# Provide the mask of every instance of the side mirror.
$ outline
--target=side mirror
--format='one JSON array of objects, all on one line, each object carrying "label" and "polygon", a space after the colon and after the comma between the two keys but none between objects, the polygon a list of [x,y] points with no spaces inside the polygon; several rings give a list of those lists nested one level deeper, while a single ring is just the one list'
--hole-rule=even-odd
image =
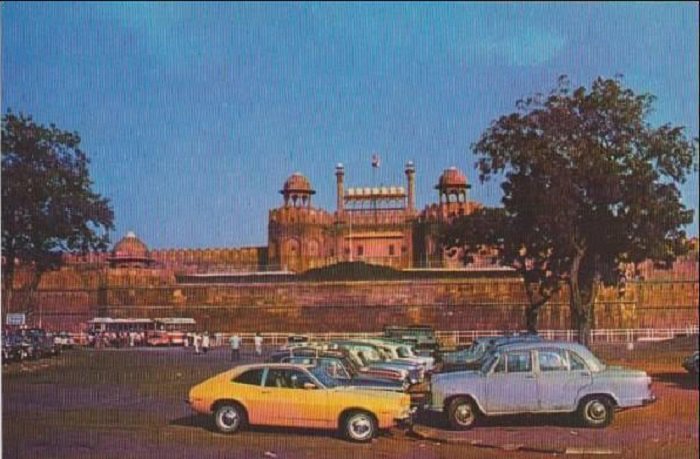
[{"label": "side mirror", "polygon": [[313,389],[317,389],[317,387],[314,383],[310,382],[305,382],[303,385],[303,389],[309,390]]}]

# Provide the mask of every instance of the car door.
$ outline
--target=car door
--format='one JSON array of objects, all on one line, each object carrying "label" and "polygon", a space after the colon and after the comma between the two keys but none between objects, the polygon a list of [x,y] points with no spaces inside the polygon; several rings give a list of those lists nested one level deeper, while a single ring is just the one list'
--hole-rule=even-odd
[{"label": "car door", "polygon": [[264,397],[262,384],[264,375],[266,368],[254,368],[243,372],[228,383],[228,387],[219,391],[227,397],[241,401],[247,409],[249,422],[253,424],[266,424],[267,419],[261,408]]},{"label": "car door", "polygon": [[[328,409],[327,404],[328,391],[306,373],[300,369],[269,368],[265,380],[262,393],[263,397],[260,406],[266,419],[265,424],[281,426],[304,427],[327,427],[329,423],[327,413]],[[305,383],[313,383],[315,388],[304,388]]]},{"label": "car door", "polygon": [[529,349],[524,351],[511,351],[501,354],[497,363],[487,375],[486,388],[485,392],[486,396],[486,411],[490,413],[505,413],[534,412],[539,410],[537,377],[534,371],[532,353]]},{"label": "car door", "polygon": [[592,376],[581,359],[574,355],[567,353],[564,349],[550,348],[542,348],[537,350],[538,386],[541,411],[573,411],[576,406],[577,395],[582,388],[592,383]]}]

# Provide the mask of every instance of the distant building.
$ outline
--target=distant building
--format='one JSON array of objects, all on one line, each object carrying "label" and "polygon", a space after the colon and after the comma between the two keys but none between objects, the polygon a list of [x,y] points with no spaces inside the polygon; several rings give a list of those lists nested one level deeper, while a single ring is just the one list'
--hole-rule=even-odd
[{"label": "distant building", "polygon": [[[438,201],[427,206],[421,211],[416,210],[415,187],[415,165],[409,161],[405,167],[406,185],[380,186],[372,185],[345,187],[345,168],[339,163],[335,170],[337,200],[334,212],[312,206],[312,198],[316,193],[308,179],[299,172],[293,173],[285,182],[279,192],[282,196],[281,207],[269,211],[268,247],[252,247],[209,249],[170,249],[149,251],[146,245],[131,232],[118,242],[110,254],[66,255],[68,264],[84,264],[132,268],[163,267],[185,272],[232,272],[283,271],[300,272],[341,262],[358,261],[401,269],[420,268],[451,268],[462,267],[461,254],[456,250],[444,251],[439,241],[440,228],[456,216],[467,215],[482,205],[469,199],[468,192],[471,186],[463,172],[454,167],[446,169],[437,181]],[[492,258],[487,254],[475,257],[473,268],[493,267]]]},{"label": "distant building", "polygon": [[[83,255],[66,255],[66,261],[72,265],[107,266],[115,268],[163,268],[182,273],[247,273],[265,271],[301,272],[342,262],[358,261],[400,269],[452,269],[463,268],[477,270],[498,268],[494,253],[486,251],[474,255],[471,263],[465,267],[460,249],[444,249],[440,241],[441,230],[456,217],[471,214],[483,205],[469,199],[470,184],[464,174],[454,166],[444,170],[435,186],[439,198],[418,212],[415,199],[415,165],[409,161],[405,167],[406,185],[380,186],[346,186],[343,164],[336,165],[336,210],[332,211],[313,207],[312,199],[316,193],[308,179],[298,171],[290,175],[281,187],[282,202],[279,208],[269,210],[268,229],[268,245],[264,247],[239,247],[203,249],[169,249],[152,251],[131,231],[116,244],[110,254],[90,253]],[[671,269],[658,269],[650,261],[626,268],[629,274],[626,280],[664,278],[692,278],[697,275],[697,239],[693,239],[691,253],[678,259]]]},{"label": "distant building", "polygon": [[405,167],[406,185],[345,187],[345,169],[341,163],[336,168],[336,209],[333,213],[312,206],[312,196],[316,193],[307,178],[299,173],[291,174],[280,191],[283,197],[282,207],[270,210],[268,229],[268,263],[283,270],[299,272],[340,262],[359,261],[401,269],[421,267],[455,267],[461,264],[455,251],[443,252],[438,239],[440,226],[457,216],[469,214],[482,205],[468,199],[469,186],[465,175],[454,167],[445,170],[438,181],[439,202],[428,206],[422,212],[416,211],[415,194],[415,167],[411,161]]}]

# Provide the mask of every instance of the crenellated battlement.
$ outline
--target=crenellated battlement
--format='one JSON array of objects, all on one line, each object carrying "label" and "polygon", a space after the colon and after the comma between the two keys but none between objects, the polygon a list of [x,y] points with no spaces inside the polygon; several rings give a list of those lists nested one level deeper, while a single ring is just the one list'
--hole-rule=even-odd
[{"label": "crenellated battlement", "polygon": [[449,202],[438,204],[436,203],[426,206],[420,216],[421,221],[432,223],[443,222],[448,222],[452,219],[464,215],[469,215],[478,209],[483,207],[480,203],[473,201],[467,201],[465,202]]},{"label": "crenellated battlement", "polygon": [[333,218],[330,213],[322,209],[307,207],[283,207],[276,209],[271,209],[269,212],[269,219],[270,223],[289,224],[299,223],[329,225],[333,223]]},{"label": "crenellated battlement", "polygon": [[239,248],[215,248],[193,249],[167,249],[153,250],[149,253],[151,257],[158,265],[169,266],[196,265],[221,265],[253,267],[259,266],[261,259],[264,255],[262,252],[266,252],[267,247],[243,247]]}]

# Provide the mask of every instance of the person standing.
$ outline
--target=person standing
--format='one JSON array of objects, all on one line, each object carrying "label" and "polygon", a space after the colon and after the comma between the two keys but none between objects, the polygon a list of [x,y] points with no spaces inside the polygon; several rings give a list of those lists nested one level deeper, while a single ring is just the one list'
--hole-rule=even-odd
[{"label": "person standing", "polygon": [[231,361],[240,361],[240,348],[241,340],[237,333],[234,333],[229,340],[230,348],[231,346]]},{"label": "person standing", "polygon": [[262,349],[263,339],[259,332],[255,334],[254,340],[255,352],[257,356],[261,356],[262,352]]},{"label": "person standing", "polygon": [[205,332],[202,339],[202,350],[205,355],[207,353],[210,346],[210,338],[208,332]]},{"label": "person standing", "polygon": [[199,333],[195,333],[194,336],[194,342],[195,354],[197,355],[201,354],[200,353],[201,335],[200,337]]}]

